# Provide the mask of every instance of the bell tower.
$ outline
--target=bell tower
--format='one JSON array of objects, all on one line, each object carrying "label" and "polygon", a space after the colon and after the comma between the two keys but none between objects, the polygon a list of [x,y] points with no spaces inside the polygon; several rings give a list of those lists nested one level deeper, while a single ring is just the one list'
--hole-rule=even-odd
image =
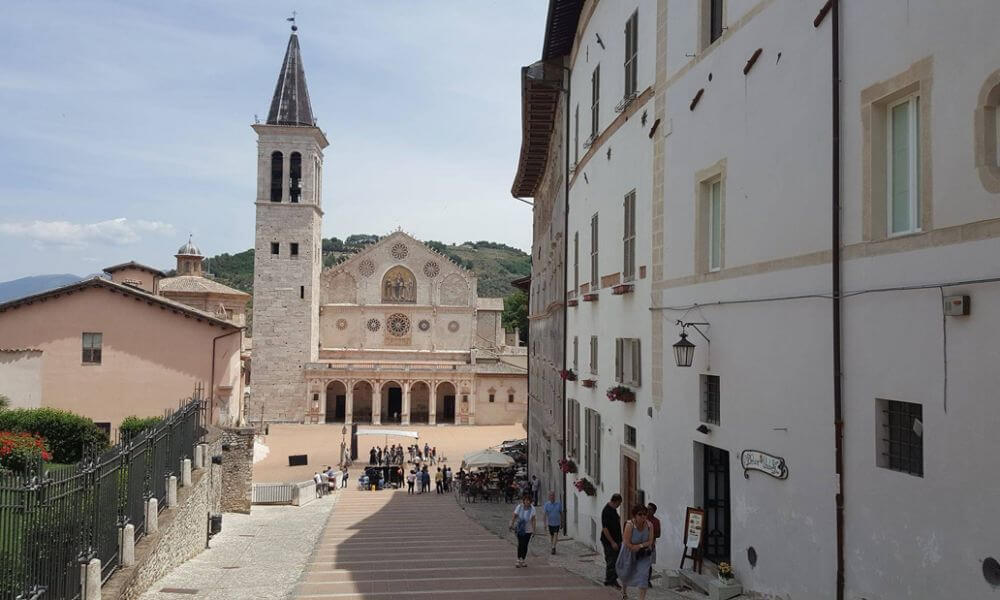
[{"label": "bell tower", "polygon": [[297,34],[297,27],[293,25],[266,122],[252,125],[258,137],[258,166],[256,208],[253,300],[251,394],[247,412],[247,421],[303,422],[308,402],[304,366],[317,360],[319,341],[319,277],[322,266],[321,237],[322,214],[321,189],[323,150],[328,144],[325,134],[316,126],[308,94]]}]

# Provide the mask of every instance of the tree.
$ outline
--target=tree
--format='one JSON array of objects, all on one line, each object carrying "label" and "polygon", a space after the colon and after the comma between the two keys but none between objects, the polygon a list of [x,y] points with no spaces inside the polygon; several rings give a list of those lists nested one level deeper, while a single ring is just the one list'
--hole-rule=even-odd
[{"label": "tree", "polygon": [[525,343],[527,343],[528,335],[528,296],[523,290],[518,290],[504,298],[504,309],[502,315],[502,324],[506,331],[513,331],[515,328],[519,330],[519,338]]}]

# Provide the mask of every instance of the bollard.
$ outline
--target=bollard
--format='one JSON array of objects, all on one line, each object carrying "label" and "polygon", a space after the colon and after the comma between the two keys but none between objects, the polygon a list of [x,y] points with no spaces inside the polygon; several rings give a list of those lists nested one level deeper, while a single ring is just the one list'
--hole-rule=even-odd
[{"label": "bollard", "polygon": [[146,502],[145,522],[145,526],[147,534],[158,533],[158,500],[155,498],[151,498]]},{"label": "bollard", "polygon": [[180,485],[183,487],[190,487],[192,484],[192,463],[191,459],[183,459],[181,462],[181,480]]},{"label": "bollard", "polygon": [[101,600],[101,585],[102,581],[101,566],[101,561],[95,558],[86,563],[81,565],[81,600]]},{"label": "bollard", "polygon": [[167,491],[166,505],[169,509],[175,507],[177,503],[177,487],[178,481],[176,476],[170,476],[168,480]]},{"label": "bollard", "polygon": [[195,470],[204,468],[205,444],[199,444],[194,447],[193,463],[193,467]]},{"label": "bollard", "polygon": [[120,563],[122,567],[130,567],[135,565],[135,528],[133,524],[129,524],[120,529],[120,544],[119,548],[120,554]]}]

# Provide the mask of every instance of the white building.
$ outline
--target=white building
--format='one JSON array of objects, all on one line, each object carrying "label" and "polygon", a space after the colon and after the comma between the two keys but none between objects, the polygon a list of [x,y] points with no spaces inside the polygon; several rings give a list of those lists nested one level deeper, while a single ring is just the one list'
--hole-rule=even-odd
[{"label": "white building", "polygon": [[[871,2],[672,0],[570,3],[553,0],[552,6],[578,4],[573,49],[567,59],[573,82],[570,96],[582,101],[580,139],[590,136],[589,86],[596,63],[601,63],[598,133],[571,176],[569,235],[580,232],[580,285],[591,284],[589,218],[598,214],[598,269],[599,301],[585,304],[578,286],[578,307],[569,309],[568,345],[579,339],[579,375],[587,378],[589,337],[598,336],[597,393],[572,384],[566,393],[569,416],[580,402],[580,422],[567,424],[568,448],[573,449],[576,424],[586,445],[586,408],[599,411],[601,483],[594,499],[571,490],[569,532],[580,539],[596,541],[597,513],[613,491],[643,490],[665,524],[658,552],[661,567],[680,563],[686,506],[706,509],[705,565],[729,559],[744,587],[771,598],[987,598],[1000,584],[1000,525],[991,515],[1000,484],[989,476],[1000,447],[998,412],[993,408],[1000,322],[1000,173],[997,114],[1000,97],[1000,4],[922,0]],[[634,404],[622,406],[602,397],[615,369],[615,338],[639,337],[644,365]],[[637,274],[633,295],[619,298],[607,291],[622,255],[622,196],[636,187]],[[647,123],[603,109],[623,98],[626,20],[638,9],[638,95],[628,109],[648,110]],[[691,368],[678,367],[671,347],[683,331],[696,346]],[[780,458],[774,477],[742,467],[760,454]],[[943,298],[969,296],[969,305],[951,305],[960,315],[946,317]],[[626,425],[637,428],[634,448],[622,440]],[[638,462],[637,483],[627,478],[633,454]],[[567,279],[575,285],[572,244]]]}]

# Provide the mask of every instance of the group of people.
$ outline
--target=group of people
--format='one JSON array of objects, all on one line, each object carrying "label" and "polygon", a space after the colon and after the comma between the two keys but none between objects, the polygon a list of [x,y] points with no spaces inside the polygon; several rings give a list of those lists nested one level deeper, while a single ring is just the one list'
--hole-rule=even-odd
[{"label": "group of people", "polygon": [[340,488],[346,487],[349,476],[349,472],[346,468],[342,469],[331,466],[325,466],[322,471],[314,473],[313,480],[316,486],[316,496],[325,496],[331,491]]},{"label": "group of people", "polygon": [[[621,589],[623,598],[627,598],[628,587],[636,587],[639,591],[639,599],[644,600],[649,586],[656,555],[656,539],[660,537],[661,531],[660,520],[655,517],[656,505],[651,503],[647,505],[637,504],[631,508],[629,517],[623,528],[618,511],[622,503],[622,496],[615,492],[602,511],[602,526],[600,539],[604,552],[606,567],[604,585]],[[514,508],[510,526],[518,538],[516,568],[527,567],[526,559],[529,542],[536,530],[537,517],[534,502],[536,494],[529,492],[523,494],[521,502]],[[556,545],[562,522],[563,505],[556,498],[555,492],[549,492],[547,501],[542,508],[551,546],[551,554],[556,554]]]},{"label": "group of people", "polygon": [[409,463],[418,463],[425,462],[433,465],[438,462],[436,447],[431,447],[426,441],[422,449],[418,444],[414,444],[408,447],[409,459]]},{"label": "group of people", "polygon": [[[407,494],[414,494],[416,487],[418,493],[430,493],[431,474],[427,465],[422,467],[411,469],[406,479],[407,483]],[[436,494],[442,494],[451,491],[452,487],[453,475],[449,466],[445,465],[442,467],[438,467],[433,476],[435,483]]]},{"label": "group of people", "polygon": [[369,453],[369,465],[375,466],[394,465],[399,465],[403,464],[403,449],[401,445],[391,445],[384,448],[376,446],[371,449]]}]

